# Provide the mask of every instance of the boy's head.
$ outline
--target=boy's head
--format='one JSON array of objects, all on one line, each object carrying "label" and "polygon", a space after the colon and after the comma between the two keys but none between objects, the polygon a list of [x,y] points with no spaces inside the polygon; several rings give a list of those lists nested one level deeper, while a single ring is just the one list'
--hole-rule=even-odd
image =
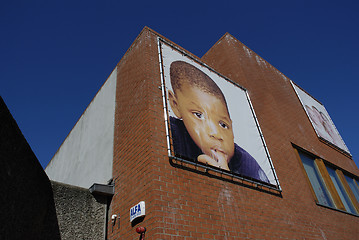
[{"label": "boy's head", "polygon": [[228,163],[234,154],[234,137],[232,127],[232,123],[225,98],[222,92],[214,81],[203,72],[192,65],[182,61],[174,61],[170,67],[170,74],[173,91],[169,91],[169,99],[171,107],[176,116],[182,119],[185,126],[191,137],[202,152],[216,160],[226,159]]}]

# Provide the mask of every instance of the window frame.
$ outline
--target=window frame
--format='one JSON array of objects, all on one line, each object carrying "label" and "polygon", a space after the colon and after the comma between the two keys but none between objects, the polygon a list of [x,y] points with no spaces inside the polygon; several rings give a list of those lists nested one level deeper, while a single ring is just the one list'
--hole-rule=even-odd
[{"label": "window frame", "polygon": [[[357,184],[359,177],[352,174],[327,161],[320,158],[304,149],[297,146],[293,144],[296,156],[300,165],[315,202],[316,204],[320,206],[338,211],[358,217],[359,217],[359,200],[357,200],[348,183],[345,177],[345,175],[349,177],[354,180],[354,184]],[[319,201],[317,196],[314,190],[312,183],[304,166],[303,161],[300,155],[299,151],[311,157],[314,163],[315,169],[320,177],[322,181],[325,188],[322,190],[327,192],[332,203],[334,207],[324,204]],[[328,172],[327,167],[333,168],[339,180],[339,184],[341,184],[344,190],[344,194],[347,194],[348,199],[350,200],[353,206],[356,213],[352,213],[346,210],[346,209]]]},{"label": "window frame", "polygon": [[328,205],[321,203],[316,194],[311,181],[305,168],[301,157],[300,156],[299,151],[301,151],[305,154],[308,155],[313,158],[313,164],[315,168],[314,171],[319,175],[320,179],[317,179],[322,182],[324,189],[321,190],[325,191],[328,196],[329,199],[328,199],[335,208],[335,204],[333,199],[328,189],[327,188],[326,184],[318,168],[318,166],[315,160],[315,156],[306,151],[300,150],[302,149],[298,150],[297,148],[294,148],[298,161],[299,164],[302,170],[306,177],[305,176],[306,181],[309,186],[311,193],[312,191],[312,197],[313,195],[316,204],[327,207],[332,208],[330,205]]},{"label": "window frame", "polygon": [[[348,183],[344,173],[341,170],[337,169],[336,172],[340,180],[342,185],[355,209],[357,212],[358,214],[359,212],[359,199],[356,198],[351,188]],[[354,184],[356,184],[356,182],[355,178],[352,178],[353,181],[354,179]],[[351,177],[347,175],[346,175],[346,176]]]}]

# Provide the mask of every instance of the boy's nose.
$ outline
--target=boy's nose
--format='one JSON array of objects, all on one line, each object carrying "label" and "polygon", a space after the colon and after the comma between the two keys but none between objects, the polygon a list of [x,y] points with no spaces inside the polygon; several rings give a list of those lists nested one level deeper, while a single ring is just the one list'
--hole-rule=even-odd
[{"label": "boy's nose", "polygon": [[207,125],[207,132],[209,135],[209,137],[214,138],[220,140],[222,139],[218,129],[216,125],[214,123],[210,122]]}]

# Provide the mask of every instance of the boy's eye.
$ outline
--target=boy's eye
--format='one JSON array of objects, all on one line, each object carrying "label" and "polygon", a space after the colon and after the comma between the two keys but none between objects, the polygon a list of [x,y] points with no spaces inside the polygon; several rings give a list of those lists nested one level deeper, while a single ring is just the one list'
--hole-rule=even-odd
[{"label": "boy's eye", "polygon": [[203,114],[200,112],[193,112],[193,116],[194,114],[197,118],[202,119],[203,118]]},{"label": "boy's eye", "polygon": [[225,122],[221,121],[220,120],[219,124],[222,128],[227,129],[229,129],[229,127]]}]

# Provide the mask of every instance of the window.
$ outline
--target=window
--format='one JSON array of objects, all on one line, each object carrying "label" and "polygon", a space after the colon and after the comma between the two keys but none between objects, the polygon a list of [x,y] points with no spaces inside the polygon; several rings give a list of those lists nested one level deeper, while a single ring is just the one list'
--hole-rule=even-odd
[{"label": "window", "polygon": [[345,175],[346,180],[350,188],[351,189],[356,200],[359,202],[359,189],[358,184],[356,180],[352,178],[347,175]]},{"label": "window", "polygon": [[305,170],[312,186],[313,190],[315,193],[317,202],[323,205],[331,207],[335,207],[332,201],[329,193],[326,188],[324,183],[322,177],[321,177],[315,162],[315,159],[308,155],[300,151],[299,150],[299,155],[302,161]]},{"label": "window", "polygon": [[339,179],[337,174],[335,170],[332,168],[328,166],[326,166],[331,179],[340,198],[345,208],[345,210],[351,213],[355,214],[356,212],[354,207],[352,203],[343,186],[343,185]]},{"label": "window", "polygon": [[359,193],[358,178],[349,177],[351,174],[342,172],[344,171],[324,161],[323,160],[301,150],[295,149],[298,154],[298,156],[302,163],[311,186],[311,189],[317,204],[347,212],[358,216],[359,210]]}]

